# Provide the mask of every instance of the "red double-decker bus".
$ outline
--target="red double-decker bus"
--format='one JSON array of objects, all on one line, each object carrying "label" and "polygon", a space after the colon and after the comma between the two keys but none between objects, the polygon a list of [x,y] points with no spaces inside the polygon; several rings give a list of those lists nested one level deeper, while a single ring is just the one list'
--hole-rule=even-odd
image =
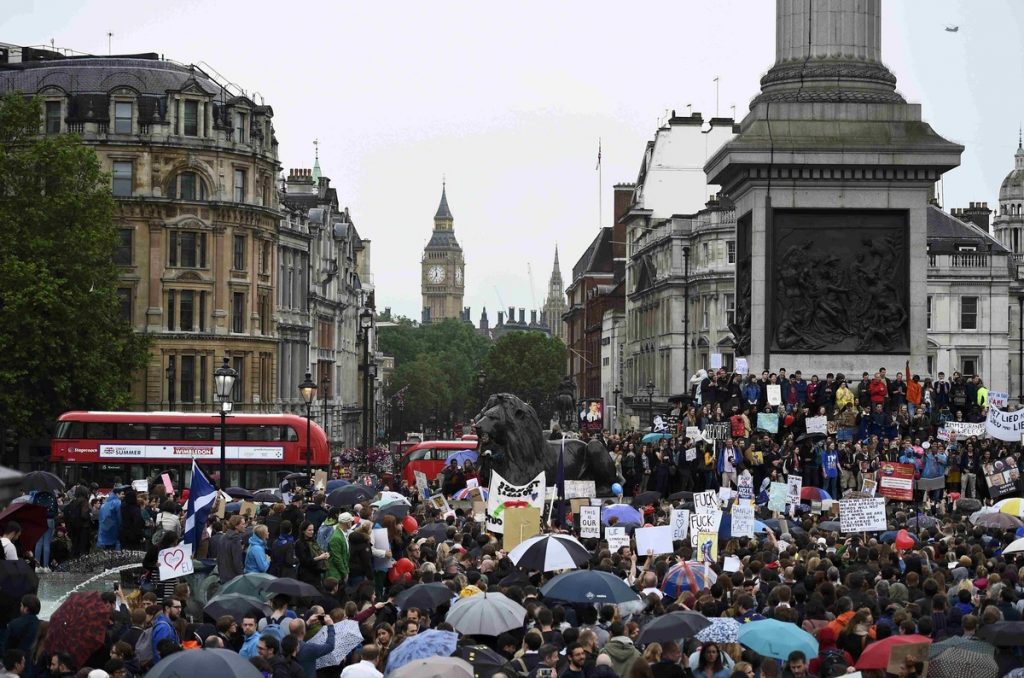
[{"label": "red double-decker bus", "polygon": [[[192,459],[196,459],[208,476],[219,469],[221,444],[220,413],[137,412],[75,412],[62,414],[51,447],[51,460],[65,483],[95,482],[102,488],[150,477],[158,473],[168,473],[178,488],[189,486]],[[290,414],[232,414],[228,415],[226,429],[226,459],[228,479],[224,487],[238,486],[248,488],[274,487],[290,472],[306,470],[307,422],[305,418]],[[310,451],[314,470],[326,468],[329,463],[329,447],[325,433],[315,422],[310,427]]]}]

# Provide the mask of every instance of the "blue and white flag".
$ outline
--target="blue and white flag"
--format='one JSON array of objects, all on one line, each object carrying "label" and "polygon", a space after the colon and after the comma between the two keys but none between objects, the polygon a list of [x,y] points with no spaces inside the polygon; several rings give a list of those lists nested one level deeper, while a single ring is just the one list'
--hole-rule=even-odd
[{"label": "blue and white flag", "polygon": [[197,552],[207,520],[217,496],[217,491],[201,471],[195,460],[193,458],[192,472],[184,535],[184,542],[191,545],[193,554]]}]

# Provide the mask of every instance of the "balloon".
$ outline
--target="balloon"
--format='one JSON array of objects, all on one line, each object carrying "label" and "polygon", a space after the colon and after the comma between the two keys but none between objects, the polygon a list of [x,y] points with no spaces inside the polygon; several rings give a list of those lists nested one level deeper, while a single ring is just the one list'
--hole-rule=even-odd
[{"label": "balloon", "polygon": [[404,518],[402,523],[403,529],[407,534],[411,534],[415,533],[418,529],[418,522],[413,516],[409,515]]},{"label": "balloon", "polygon": [[899,530],[895,539],[895,545],[897,549],[909,549],[913,548],[915,544],[914,540],[907,531],[906,529]]},{"label": "balloon", "polygon": [[404,574],[408,574],[414,572],[415,566],[413,562],[407,558],[401,558],[396,562],[394,567],[399,573]]},{"label": "balloon", "polygon": [[611,488],[614,495],[619,496],[623,496],[623,489],[620,483],[614,483]]},{"label": "balloon", "polygon": [[393,565],[387,572],[387,578],[390,583],[395,583],[400,575],[397,571]]}]

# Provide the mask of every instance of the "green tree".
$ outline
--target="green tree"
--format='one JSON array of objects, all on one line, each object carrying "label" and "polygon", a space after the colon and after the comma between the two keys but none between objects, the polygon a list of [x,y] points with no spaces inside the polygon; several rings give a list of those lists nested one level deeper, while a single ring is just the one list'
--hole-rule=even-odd
[{"label": "green tree", "polygon": [[487,375],[486,388],[488,393],[506,392],[514,394],[532,405],[543,423],[547,422],[553,414],[553,399],[560,381],[565,373],[566,349],[562,341],[536,332],[512,332],[501,337],[492,347],[486,359],[484,369]]},{"label": "green tree", "polygon": [[403,427],[407,430],[422,431],[434,415],[440,419],[446,416],[452,404],[448,377],[440,356],[422,353],[411,361],[396,365],[392,381],[392,394],[400,389],[404,388],[404,408],[401,415]]},{"label": "green tree", "polygon": [[61,412],[79,408],[119,408],[129,403],[132,373],[147,364],[147,342],[121,320],[116,286],[118,271],[112,260],[118,237],[113,221],[115,202],[95,152],[71,135],[41,136],[41,101],[10,93],[0,100],[0,232],[5,240],[0,250],[0,393],[0,422],[23,435],[37,435],[46,431]]}]

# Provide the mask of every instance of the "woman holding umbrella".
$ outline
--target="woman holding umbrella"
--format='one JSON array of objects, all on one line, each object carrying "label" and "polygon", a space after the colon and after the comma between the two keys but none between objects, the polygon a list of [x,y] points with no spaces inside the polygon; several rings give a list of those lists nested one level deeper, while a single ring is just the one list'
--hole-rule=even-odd
[{"label": "woman holding umbrella", "polygon": [[329,554],[322,550],[316,540],[315,527],[313,523],[305,520],[300,527],[299,538],[295,544],[295,551],[298,561],[298,568],[297,579],[319,588],[322,582],[323,574],[326,569]]}]

